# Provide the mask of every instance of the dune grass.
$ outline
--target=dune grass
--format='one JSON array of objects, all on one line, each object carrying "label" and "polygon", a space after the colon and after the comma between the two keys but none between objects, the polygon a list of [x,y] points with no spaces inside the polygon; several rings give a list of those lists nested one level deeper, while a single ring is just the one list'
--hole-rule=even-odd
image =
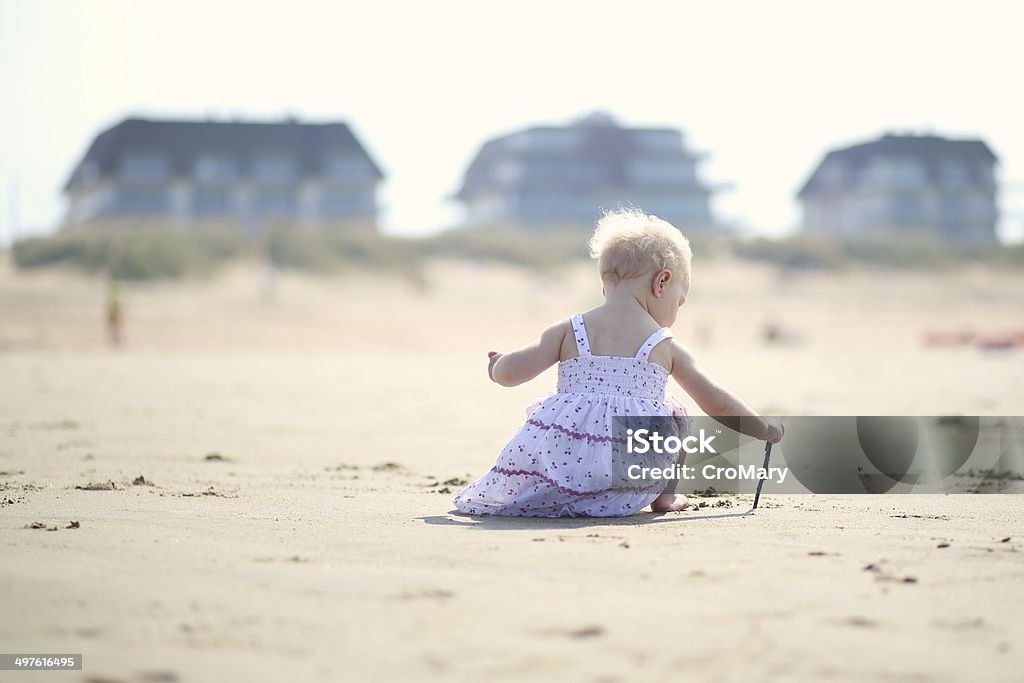
[{"label": "dune grass", "polygon": [[19,269],[27,270],[53,266],[66,266],[89,273],[108,274],[127,280],[158,280],[210,274],[226,262],[240,256],[252,248],[236,230],[213,228],[187,234],[162,227],[144,226],[107,226],[103,229],[64,231],[48,236],[29,237],[16,241],[12,246],[13,261]]},{"label": "dune grass", "polygon": [[[25,270],[61,265],[92,273],[108,273],[125,280],[176,279],[208,275],[229,262],[243,258],[268,260],[280,268],[320,274],[333,274],[370,267],[391,272],[420,267],[424,261],[437,258],[460,259],[511,264],[539,272],[553,272],[567,263],[587,260],[588,231],[580,229],[533,231],[509,229],[459,229],[421,237],[394,237],[363,231],[312,231],[280,226],[248,238],[231,226],[207,226],[189,231],[177,231],[165,225],[119,225],[91,226],[19,240],[11,247],[15,266]],[[1024,267],[1024,245],[975,247],[961,246],[921,238],[842,242],[815,235],[798,235],[781,239],[716,236],[699,233],[689,236],[696,259],[707,260],[724,252],[745,260],[791,269],[836,270],[854,267],[939,270],[972,264],[1015,269]]]}]

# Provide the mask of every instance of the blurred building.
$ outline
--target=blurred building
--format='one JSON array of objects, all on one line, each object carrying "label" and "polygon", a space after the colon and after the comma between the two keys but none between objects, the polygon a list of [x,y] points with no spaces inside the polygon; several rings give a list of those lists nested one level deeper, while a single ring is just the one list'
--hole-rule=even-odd
[{"label": "blurred building", "polygon": [[665,219],[682,229],[707,228],[713,223],[708,201],[713,190],[698,179],[696,166],[702,157],[686,148],[682,131],[669,128],[624,128],[607,114],[595,113],[565,126],[533,127],[486,141],[468,168],[461,188],[455,196],[465,204],[467,225],[542,227],[565,225],[592,226],[603,210],[632,205]]},{"label": "blurred building", "polygon": [[981,140],[953,140],[931,135],[886,135],[879,140],[829,152],[798,193],[803,209],[804,231],[824,233],[844,238],[877,237],[915,233],[961,242],[994,242],[998,215],[994,169],[997,159],[991,149]]},{"label": "blurred building", "polygon": [[224,121],[178,121],[127,119],[97,136],[63,188],[68,200],[67,224],[133,219],[157,219],[182,229],[207,222],[231,222],[251,231],[272,224],[319,227],[336,225],[376,228],[377,216],[376,188],[384,176],[345,123],[310,124],[293,120],[271,123]]}]

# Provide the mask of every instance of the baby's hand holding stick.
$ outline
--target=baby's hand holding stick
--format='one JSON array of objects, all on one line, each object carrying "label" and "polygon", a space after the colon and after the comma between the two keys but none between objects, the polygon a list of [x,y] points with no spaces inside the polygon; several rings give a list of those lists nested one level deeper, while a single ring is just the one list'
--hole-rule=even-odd
[{"label": "baby's hand holding stick", "polygon": [[766,435],[763,439],[770,443],[778,443],[783,437],[785,428],[781,421],[775,418],[764,418],[767,425]]}]

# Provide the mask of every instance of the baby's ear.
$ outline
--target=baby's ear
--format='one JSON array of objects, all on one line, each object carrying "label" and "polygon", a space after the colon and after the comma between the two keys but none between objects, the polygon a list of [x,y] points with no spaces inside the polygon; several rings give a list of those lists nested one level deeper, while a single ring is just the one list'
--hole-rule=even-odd
[{"label": "baby's ear", "polygon": [[652,281],[652,288],[654,295],[660,297],[664,289],[670,282],[673,276],[672,271],[668,269],[664,269],[656,273]]}]

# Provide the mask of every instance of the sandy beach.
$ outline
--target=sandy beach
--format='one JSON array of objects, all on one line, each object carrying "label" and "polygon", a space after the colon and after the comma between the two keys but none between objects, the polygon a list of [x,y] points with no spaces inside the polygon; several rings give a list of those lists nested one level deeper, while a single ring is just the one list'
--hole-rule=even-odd
[{"label": "sandy beach", "polygon": [[[598,303],[601,289],[591,266],[582,264],[558,278],[480,264],[434,263],[425,290],[394,276],[355,273],[325,280],[279,273],[270,292],[259,269],[242,265],[206,281],[125,286],[126,346],[108,350],[102,326],[104,282],[57,271],[25,274],[0,266],[0,524],[0,640],[3,652],[82,653],[85,667],[77,672],[1,672],[2,681],[340,681],[344,680],[633,681],[654,675],[692,680],[1017,681],[1023,666],[1024,498],[1014,495],[827,496],[766,494],[752,516],[750,495],[712,497],[697,511],[606,520],[485,519],[452,514],[451,494],[486,470],[522,420],[525,406],[553,385],[553,371],[516,389],[501,389],[486,379],[486,352],[527,344],[546,324]],[[924,348],[927,331],[970,329],[983,335],[1024,328],[1024,275],[972,270],[937,273],[787,273],[722,258],[694,265],[693,291],[674,330],[713,376],[766,415],[1019,415],[1024,413],[1024,349]],[[786,330],[784,342],[764,342],[768,321]]]}]

